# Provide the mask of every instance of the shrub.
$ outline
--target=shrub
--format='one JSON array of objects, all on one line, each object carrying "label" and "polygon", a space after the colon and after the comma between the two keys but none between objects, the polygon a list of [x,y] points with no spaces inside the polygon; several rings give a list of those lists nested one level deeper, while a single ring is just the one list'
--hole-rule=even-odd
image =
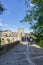
[{"label": "shrub", "polygon": [[38,44],[43,48],[43,40],[40,40]]}]

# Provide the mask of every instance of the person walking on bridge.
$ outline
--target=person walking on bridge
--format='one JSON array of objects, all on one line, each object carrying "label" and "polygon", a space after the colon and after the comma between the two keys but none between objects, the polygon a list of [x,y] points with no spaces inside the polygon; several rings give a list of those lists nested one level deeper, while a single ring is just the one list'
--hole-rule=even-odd
[{"label": "person walking on bridge", "polygon": [[31,45],[33,41],[32,37],[30,37],[30,45]]}]

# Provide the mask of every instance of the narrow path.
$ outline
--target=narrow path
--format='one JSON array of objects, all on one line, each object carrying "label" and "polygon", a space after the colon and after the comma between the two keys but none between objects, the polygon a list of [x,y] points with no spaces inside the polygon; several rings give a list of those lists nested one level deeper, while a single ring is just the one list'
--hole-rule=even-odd
[{"label": "narrow path", "polygon": [[30,64],[31,65],[37,65],[33,62],[32,62],[31,58],[30,60],[30,54],[31,54],[28,44],[27,46],[27,53],[26,54],[27,60]]},{"label": "narrow path", "polygon": [[0,65],[43,65],[43,49],[38,48],[40,49],[34,47],[34,46],[31,45],[30,47],[27,42],[22,42],[22,43],[17,45],[17,46],[13,48],[8,52],[4,55],[0,57]]},{"label": "narrow path", "polygon": [[26,45],[19,44],[19,45],[14,48],[7,53],[6,54],[6,55],[1,56],[0,59],[0,65],[30,65],[29,62],[28,62],[26,57],[24,53],[26,53],[26,47],[27,49]]}]

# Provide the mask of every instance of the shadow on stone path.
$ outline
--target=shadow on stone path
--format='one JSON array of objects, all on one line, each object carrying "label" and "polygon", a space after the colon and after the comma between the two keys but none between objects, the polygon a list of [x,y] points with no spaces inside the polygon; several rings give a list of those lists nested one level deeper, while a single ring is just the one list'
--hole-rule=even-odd
[{"label": "shadow on stone path", "polygon": [[0,65],[28,65],[29,64],[24,53],[25,51],[26,53],[26,45],[18,44],[20,45],[18,45],[14,48],[10,50],[10,51],[6,53],[6,55],[1,56],[0,59]]},{"label": "shadow on stone path", "polygon": [[[7,52],[6,54],[0,57],[0,65],[43,65],[43,57],[40,57],[40,56],[43,56],[43,49],[35,48],[34,46],[30,46],[28,44],[26,44],[27,42],[25,43],[25,42],[22,43],[21,44],[19,44],[17,46],[11,49],[9,52]],[[40,58],[38,58],[38,55]],[[37,57],[37,58],[36,58]]]}]

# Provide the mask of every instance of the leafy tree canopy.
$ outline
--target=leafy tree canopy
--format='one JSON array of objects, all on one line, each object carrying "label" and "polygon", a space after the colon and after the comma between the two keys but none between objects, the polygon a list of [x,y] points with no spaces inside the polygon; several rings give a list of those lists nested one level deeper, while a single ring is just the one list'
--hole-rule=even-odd
[{"label": "leafy tree canopy", "polygon": [[32,28],[34,32],[36,37],[37,37],[38,40],[43,39],[43,0],[29,0],[31,1],[27,0],[25,1],[25,5],[27,6],[27,9],[26,14],[24,18],[21,22],[25,21],[23,22],[29,22],[31,24],[31,28]]},{"label": "leafy tree canopy", "polygon": [[2,14],[5,9],[2,3],[1,2],[0,0],[0,14]]}]

